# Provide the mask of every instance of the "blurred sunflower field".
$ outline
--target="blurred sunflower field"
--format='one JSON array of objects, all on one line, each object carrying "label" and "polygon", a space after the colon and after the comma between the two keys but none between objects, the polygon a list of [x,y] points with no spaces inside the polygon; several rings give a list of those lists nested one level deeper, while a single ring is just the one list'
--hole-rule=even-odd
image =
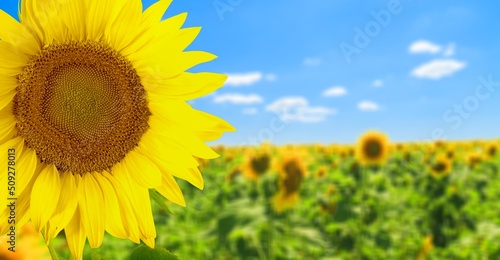
[{"label": "blurred sunflower field", "polygon": [[[370,131],[361,136],[355,145],[296,145],[276,146],[265,144],[255,147],[213,147],[222,156],[215,160],[200,160],[200,167],[206,181],[205,191],[200,191],[184,182],[180,184],[190,205],[186,208],[171,204],[164,204],[160,194],[152,193],[152,199],[161,203],[152,203],[157,231],[157,245],[168,249],[181,259],[500,259],[500,220],[498,216],[500,204],[499,158],[498,151],[500,140],[483,140],[452,142],[438,141],[430,143],[391,143],[384,133]],[[106,235],[103,245],[98,249],[85,248],[84,259],[141,259],[132,257],[134,250],[140,250],[133,242],[119,239]],[[63,233],[52,242],[62,259],[69,259],[70,254]],[[12,259],[2,255],[0,259]]]}]

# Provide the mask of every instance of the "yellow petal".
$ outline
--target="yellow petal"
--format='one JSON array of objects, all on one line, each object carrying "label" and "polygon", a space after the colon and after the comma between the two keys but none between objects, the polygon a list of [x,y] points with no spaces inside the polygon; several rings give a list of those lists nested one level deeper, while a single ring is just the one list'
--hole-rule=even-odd
[{"label": "yellow petal", "polygon": [[[124,48],[121,53],[126,56],[129,60],[133,61],[140,60],[144,58],[152,57],[157,56],[156,47],[152,48],[142,48],[148,45],[148,47],[155,46],[159,44],[156,39],[168,38],[172,38],[177,35],[182,25],[185,21],[187,17],[187,13],[182,13],[175,16],[169,18],[159,23],[155,24],[155,26],[149,28],[145,28],[145,31],[142,32],[140,37],[129,45]],[[142,27],[148,27],[143,22]],[[151,68],[148,65],[147,68]]]},{"label": "yellow petal", "polygon": [[19,160],[16,165],[17,169],[17,172],[22,173],[17,175],[16,190],[20,195],[31,180],[36,169],[37,168],[38,158],[35,151],[29,148],[25,148],[21,156],[18,156]]},{"label": "yellow petal", "polygon": [[140,243],[140,233],[137,220],[135,216],[135,213],[132,207],[131,200],[128,193],[125,190],[121,183],[114,177],[108,172],[104,171],[103,176],[107,178],[113,186],[120,208],[120,212],[122,221],[125,229],[126,229],[128,238],[132,241],[138,244]]},{"label": "yellow petal", "polygon": [[54,165],[49,165],[42,170],[34,183],[31,195],[31,202],[30,209],[32,222],[35,229],[39,231],[44,227],[56,208],[61,190],[61,185],[59,173]]},{"label": "yellow petal", "polygon": [[136,182],[118,166],[118,168],[114,167],[113,171],[113,175],[119,183],[121,183],[129,198],[137,220],[141,237],[141,239],[145,238],[149,238],[156,237],[156,232],[152,215],[151,205],[149,195],[149,190],[134,183]]},{"label": "yellow petal", "polygon": [[111,183],[103,174],[96,174],[95,176],[103,192],[104,198],[104,209],[106,217],[106,231],[110,234],[116,237],[124,239],[128,238],[128,234],[123,225],[122,218],[119,201],[118,201],[116,192]]},{"label": "yellow petal", "polygon": [[78,193],[79,207],[83,226],[88,236],[89,243],[92,248],[97,248],[102,244],[105,227],[105,221],[106,215],[102,210],[104,207],[103,193],[97,181],[94,176],[94,174],[87,173],[82,176],[81,182],[78,186]]},{"label": "yellow petal", "polygon": [[90,1],[87,10],[86,28],[87,32],[86,39],[97,41],[102,37],[105,32],[106,28],[109,24],[112,24],[116,21],[117,15],[116,11],[122,9],[126,1],[122,0],[110,0],[106,1]]},{"label": "yellow petal", "polygon": [[16,20],[11,16],[4,11],[0,9],[0,24],[2,24],[2,30],[0,30],[0,39],[13,45],[18,47],[22,51],[27,54],[34,55],[41,49],[37,42],[32,33],[23,25]]},{"label": "yellow petal", "polygon": [[[211,61],[217,58],[217,56],[213,54],[207,52],[201,51],[187,51],[180,53],[176,64],[175,65],[175,66],[183,71],[185,71],[197,65]],[[173,62],[170,66],[174,66]]]},{"label": "yellow petal", "polygon": [[191,169],[187,169],[187,171],[178,171],[174,170],[172,171],[172,175],[178,178],[183,179],[187,181],[199,189],[202,190],[204,189],[204,181],[201,173],[198,168],[189,168]]},{"label": "yellow petal", "polygon": [[162,175],[162,179],[163,181],[161,186],[156,188],[156,190],[166,198],[172,202],[184,207],[186,206],[186,203],[183,194],[174,178],[173,178],[171,174],[164,172]]},{"label": "yellow petal", "polygon": [[198,162],[194,159],[190,153],[185,150],[177,149],[168,145],[162,138],[155,134],[149,131],[143,135],[141,140],[139,144],[138,150],[143,154],[147,155],[148,158],[156,158],[180,167],[184,167],[193,168],[198,166]]},{"label": "yellow petal", "polygon": [[[45,0],[39,1],[22,1],[25,8],[21,10],[26,12],[26,16],[29,17],[29,21],[23,20],[23,24],[26,24],[41,41],[44,45],[51,44],[56,39],[60,41],[65,41],[63,37],[67,31],[64,21],[61,17],[61,13],[68,7],[69,3],[64,3],[59,0]],[[24,14],[21,14],[21,18],[23,19]]]},{"label": "yellow petal", "polygon": [[168,78],[161,72],[152,70],[148,70],[146,75],[140,75],[144,86],[148,92],[149,99],[157,99],[159,103],[165,99],[173,99],[192,100],[208,94],[222,87],[228,76],[222,74],[201,72],[202,73],[194,73],[184,72],[173,78]]},{"label": "yellow petal", "polygon": [[[27,187],[27,191],[23,192],[17,196],[16,204],[16,208],[15,223],[16,227],[22,227],[30,218],[29,210],[30,206],[30,201],[31,191],[34,181],[32,180]],[[10,228],[10,223],[8,226],[8,219],[7,219],[10,215],[10,208],[4,207],[4,209],[0,218],[2,224],[0,226],[0,235],[6,234]]]},{"label": "yellow petal", "polygon": [[14,133],[16,129],[15,128],[16,120],[12,113],[12,107],[13,106],[9,105],[8,106],[1,110],[0,111],[0,143],[4,143],[7,140],[12,139],[13,133]]},{"label": "yellow petal", "polygon": [[[0,145],[0,154],[1,158],[7,158],[8,154],[11,153],[10,149],[14,149],[15,156],[18,157],[20,156],[24,148],[24,139],[20,137],[16,137],[14,138],[9,140],[1,144]],[[2,164],[0,165],[4,167],[4,169],[7,168],[7,161],[5,160],[1,160]],[[0,180],[2,179],[1,178],[6,176],[6,174],[0,174]]]},{"label": "yellow petal", "polygon": [[193,133],[183,127],[167,126],[160,121],[155,118],[156,117],[151,117],[150,120],[151,131],[153,132],[162,139],[164,144],[170,147],[175,147],[176,150],[183,149],[188,151],[192,155],[199,158],[208,159],[212,159],[220,157],[197,136]]},{"label": "yellow petal", "polygon": [[146,157],[140,153],[132,150],[127,155],[123,161],[124,168],[132,179],[136,181],[140,185],[146,188],[153,188],[157,187],[161,185],[161,173],[157,166],[153,163]]},{"label": "yellow petal", "polygon": [[21,68],[20,73],[22,71],[22,67],[26,66],[28,59],[29,59],[27,55],[19,51],[19,49],[15,46],[9,43],[4,41],[0,41],[0,61],[3,67],[9,66],[7,67],[12,68]]},{"label": "yellow petal", "polygon": [[149,7],[146,9],[142,16],[142,23],[141,27],[145,28],[149,28],[154,26],[159,23],[164,14],[169,6],[172,2],[172,0],[161,0],[154,3]]},{"label": "yellow petal", "polygon": [[148,150],[149,152],[150,158],[158,167],[161,170],[162,174],[167,173],[172,175],[178,178],[185,180],[189,182],[196,187],[202,190],[204,186],[204,182],[200,172],[199,172],[198,168],[194,167],[190,168],[185,165],[180,165],[172,164],[168,159],[167,161],[165,156],[160,156],[151,150],[146,149],[140,147],[139,150],[143,153],[148,154]]},{"label": "yellow petal", "polygon": [[78,188],[75,181],[75,178],[72,173],[67,172],[62,174],[61,181],[62,188],[57,206],[50,221],[51,230],[52,231],[48,233],[50,238],[54,238],[61,230],[65,228],[73,217],[75,213],[78,203],[78,197],[76,192]]},{"label": "yellow petal", "polygon": [[149,237],[151,238],[142,238],[142,240],[145,244],[151,248],[155,248],[155,238],[153,237]]},{"label": "yellow petal", "polygon": [[24,226],[31,218],[30,209],[30,200],[33,186],[41,171],[43,169],[47,166],[43,164],[38,164],[32,178],[18,197],[17,201],[18,203],[16,210],[17,225],[20,227]]},{"label": "yellow petal", "polygon": [[60,10],[60,15],[61,21],[65,24],[68,29],[69,36],[71,36],[72,40],[79,41],[83,41],[86,37],[86,30],[84,25],[86,24],[87,5],[87,1],[71,1],[71,3],[67,2],[66,6]]},{"label": "yellow petal", "polygon": [[132,43],[137,36],[137,32],[140,25],[142,14],[142,1],[132,0],[126,0],[123,5],[119,8],[114,8],[111,16],[117,18],[111,23],[107,23],[106,31],[105,32],[107,41],[111,47],[120,52],[121,52],[123,48]]},{"label": "yellow petal", "polygon": [[172,46],[175,52],[181,52],[187,48],[196,38],[199,34],[201,30],[201,27],[191,27],[189,28],[185,28],[180,30],[178,35],[172,40],[168,40],[176,44]]},{"label": "yellow petal", "polygon": [[79,210],[76,210],[71,220],[65,228],[65,234],[68,245],[73,259],[82,259],[85,242],[86,239],[85,230],[83,226],[82,221]]},{"label": "yellow petal", "polygon": [[207,113],[194,109],[184,101],[178,100],[164,100],[161,102],[157,100],[152,100],[149,105],[154,117],[157,116],[168,125],[178,125],[194,131],[205,131],[208,129],[216,129],[222,131],[234,131],[235,129],[227,122],[217,117]]},{"label": "yellow petal", "polygon": [[155,51],[157,55],[150,57],[140,57],[140,59],[131,59],[132,62],[135,68],[139,70],[141,74],[148,73],[143,71],[148,69],[148,67],[157,66],[156,70],[166,74],[169,77],[173,77],[197,65],[216,59],[217,56],[207,52],[199,51],[191,51],[176,53],[168,52],[168,46],[148,46],[151,51]]},{"label": "yellow petal", "polygon": [[16,93],[14,90],[13,91],[9,91],[9,93],[5,94],[4,93],[1,97],[0,95],[0,109],[2,109],[9,105],[12,101]]}]

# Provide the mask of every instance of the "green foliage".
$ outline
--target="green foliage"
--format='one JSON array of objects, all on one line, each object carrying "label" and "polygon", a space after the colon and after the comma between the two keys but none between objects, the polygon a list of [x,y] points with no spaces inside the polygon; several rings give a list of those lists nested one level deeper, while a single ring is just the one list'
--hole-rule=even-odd
[{"label": "green foliage", "polygon": [[[178,181],[188,204],[186,208],[167,203],[165,199],[155,191],[151,191],[153,211],[157,232],[156,244],[162,248],[150,249],[145,246],[137,247],[133,242],[119,239],[106,235],[103,245],[97,249],[86,248],[84,259],[232,259],[253,260],[318,259],[322,260],[345,259],[429,259],[500,259],[500,176],[499,172],[500,158],[493,158],[470,168],[463,160],[455,159],[450,174],[438,179],[431,175],[425,159],[426,154],[413,153],[410,161],[398,152],[394,152],[385,165],[367,168],[357,164],[352,156],[342,157],[334,153],[329,154],[309,148],[309,176],[303,181],[298,195],[300,199],[293,208],[279,213],[274,212],[272,201],[278,190],[278,174],[270,170],[257,181],[250,181],[240,174],[235,174],[229,182],[226,175],[242,164],[243,156],[238,154],[231,160],[225,160],[224,153],[221,158],[209,162],[202,170],[205,182],[205,189],[201,192],[184,181]],[[68,254],[63,242],[57,237],[56,249],[64,259]],[[315,172],[326,165],[327,171],[324,177],[316,177]],[[433,241],[426,251],[425,243],[431,236]],[[179,257],[171,256],[166,248]],[[95,251],[102,258],[95,258]]]},{"label": "green foliage", "polygon": [[139,246],[139,247],[135,249],[132,253],[129,260],[179,260],[179,258],[171,253],[167,250],[163,248],[157,247],[154,249],[150,248],[146,246]]}]

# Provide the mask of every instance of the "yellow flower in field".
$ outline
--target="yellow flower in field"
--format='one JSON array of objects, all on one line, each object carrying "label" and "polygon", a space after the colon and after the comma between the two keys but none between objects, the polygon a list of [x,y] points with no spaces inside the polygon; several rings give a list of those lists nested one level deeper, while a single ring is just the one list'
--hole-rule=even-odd
[{"label": "yellow flower in field", "polygon": [[237,167],[232,170],[232,171],[227,174],[226,178],[226,182],[231,183],[237,176],[241,174],[241,169],[238,167]]},{"label": "yellow flower in field", "polygon": [[47,248],[43,242],[41,234],[37,231],[30,224],[26,224],[21,230],[17,231],[16,237],[15,252],[8,250],[10,238],[6,235],[0,237],[0,259],[5,260],[31,260],[35,259],[40,260],[50,260],[51,258],[49,252]]},{"label": "yellow flower in field", "polygon": [[440,177],[448,175],[451,171],[452,167],[452,162],[448,159],[446,155],[442,154],[437,157],[433,163],[431,163],[430,168],[431,174],[435,177]]},{"label": "yellow flower in field", "polygon": [[416,258],[416,259],[420,260],[421,259],[425,259],[426,255],[431,251],[434,246],[433,245],[433,237],[431,236],[426,236],[424,240],[422,248],[418,254]]},{"label": "yellow flower in field", "polygon": [[455,151],[453,150],[448,150],[446,153],[447,158],[451,160],[452,159],[455,157]]},{"label": "yellow flower in field", "polygon": [[251,180],[258,180],[260,176],[266,173],[269,169],[271,165],[271,156],[267,148],[264,148],[259,151],[249,150],[245,156],[245,161],[242,167],[242,171],[244,176]]},{"label": "yellow flower in field", "polygon": [[487,145],[486,146],[485,152],[487,157],[491,159],[492,158],[494,158],[498,151],[498,148],[496,143],[491,143]]},{"label": "yellow flower in field", "polygon": [[330,184],[327,189],[326,195],[328,196],[326,197],[330,197],[336,194],[337,193],[337,189],[335,185],[331,184]]},{"label": "yellow flower in field", "polygon": [[335,159],[333,159],[330,164],[330,169],[334,170],[335,169],[339,166],[339,159],[337,158]]},{"label": "yellow flower in field", "polygon": [[223,145],[218,145],[214,147],[213,146],[213,150],[219,154],[222,154],[225,150],[225,146]]},{"label": "yellow flower in field", "polygon": [[405,144],[401,143],[398,143],[394,144],[394,145],[393,149],[397,151],[404,151],[406,148]]},{"label": "yellow flower in field", "polygon": [[224,154],[223,156],[225,163],[230,163],[234,160],[236,156],[236,152],[233,150],[227,150]]},{"label": "yellow flower in field", "polygon": [[435,146],[433,146],[435,150],[445,149],[447,147],[447,143],[443,140],[437,140],[432,144]]},{"label": "yellow flower in field", "polygon": [[372,131],[369,131],[360,137],[357,144],[356,149],[356,158],[361,164],[368,165],[378,165],[383,164],[387,160],[388,154],[389,145],[389,141],[387,137],[384,133]]},{"label": "yellow flower in field", "polygon": [[326,215],[330,215],[335,213],[337,208],[337,204],[335,202],[332,197],[337,193],[337,189],[335,185],[332,184],[328,185],[327,190],[324,197],[319,200],[319,204],[321,213]]},{"label": "yellow flower in field", "polygon": [[323,165],[319,167],[316,173],[316,177],[319,178],[323,178],[326,174],[328,169],[327,168],[325,165]]},{"label": "yellow flower in field", "polygon": [[354,155],[354,151],[352,147],[346,146],[340,146],[338,151],[340,158],[344,159],[350,157]]},{"label": "yellow flower in field", "polygon": [[307,173],[306,165],[303,157],[301,153],[295,152],[290,152],[285,154],[283,159],[277,165],[277,170],[279,174],[279,190],[278,194],[274,198],[274,207],[277,212],[280,212],[287,208],[293,207],[296,202],[298,201],[299,197],[298,193],[302,182],[304,179]]},{"label": "yellow flower in field", "polygon": [[[20,22],[0,10],[0,83],[0,150],[3,170],[7,168],[7,150],[16,156],[17,186],[17,225],[22,226],[30,220],[37,231],[45,229],[47,241],[64,229],[73,258],[80,259],[87,237],[91,248],[100,247],[106,230],[111,235],[153,247],[156,234],[150,204],[149,189],[155,189],[173,203],[185,206],[184,197],[173,176],[186,180],[202,190],[204,184],[195,157],[210,159],[219,156],[204,143],[218,138],[226,131],[234,131],[233,127],[221,119],[194,109],[185,102],[209,93],[222,86],[227,77],[219,74],[185,72],[194,66],[211,60],[217,57],[203,51],[183,51],[196,37],[201,28],[180,29],[186,18],[185,13],[160,21],[172,0],[160,0],[143,12],[141,0],[77,0],[71,1],[49,0],[21,0],[20,5]],[[7,224],[8,208],[2,212],[0,233],[5,234],[9,228]],[[7,187],[7,174],[0,174],[0,184]],[[0,204],[6,205],[8,193],[2,192]]]},{"label": "yellow flower in field", "polygon": [[403,156],[402,156],[404,160],[404,161],[409,162],[411,161],[412,157],[410,152],[408,151],[404,151],[403,154]]},{"label": "yellow flower in field", "polygon": [[455,194],[457,192],[457,188],[456,185],[452,184],[448,187],[448,190],[450,194]]},{"label": "yellow flower in field", "polygon": [[337,204],[335,202],[331,201],[324,200],[320,200],[319,203],[321,213],[325,215],[331,215],[335,214],[337,208]]},{"label": "yellow flower in field", "polygon": [[469,167],[472,168],[476,167],[476,166],[482,162],[483,158],[480,153],[474,152],[470,152],[470,153],[466,155],[466,162]]}]

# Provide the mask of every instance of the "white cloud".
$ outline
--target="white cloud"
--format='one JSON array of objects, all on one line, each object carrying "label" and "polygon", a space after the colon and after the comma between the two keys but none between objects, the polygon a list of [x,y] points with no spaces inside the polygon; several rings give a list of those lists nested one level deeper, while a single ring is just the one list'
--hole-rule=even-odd
[{"label": "white cloud", "polygon": [[311,107],[308,101],[303,97],[284,97],[275,101],[267,106],[265,110],[279,114],[281,120],[286,121],[293,121],[307,123],[314,123],[324,121],[328,115],[336,114],[336,110],[330,108],[324,107]]},{"label": "white cloud", "polygon": [[216,103],[230,103],[240,105],[247,105],[251,104],[262,103],[263,102],[263,98],[261,96],[254,94],[247,95],[235,93],[230,94],[216,95],[213,100]]},{"label": "white cloud", "polygon": [[448,57],[455,55],[455,51],[456,47],[455,43],[451,43],[449,44],[445,47],[425,40],[420,40],[411,44],[409,49],[410,53],[416,54],[421,53],[435,54],[442,53],[443,56]]},{"label": "white cloud", "polygon": [[373,86],[379,88],[377,87],[381,87],[385,84],[384,83],[382,80],[378,79],[373,82]]},{"label": "white cloud", "polygon": [[454,55],[455,53],[455,47],[456,47],[454,43],[450,43],[452,44],[449,44],[447,48],[445,49],[443,54],[445,57],[449,57]]},{"label": "white cloud", "polygon": [[437,80],[443,77],[451,75],[458,71],[459,71],[466,67],[466,63],[452,59],[437,59],[430,62],[423,64],[412,71],[411,75],[418,78],[424,78]]},{"label": "white cloud", "polygon": [[285,97],[277,100],[272,103],[266,107],[266,110],[276,112],[281,112],[294,107],[299,107],[308,106],[308,102],[305,98],[301,97]]},{"label": "white cloud", "polygon": [[253,107],[249,107],[251,108],[247,108],[243,109],[242,114],[247,115],[254,115],[258,113],[258,109]]},{"label": "white cloud", "polygon": [[413,54],[422,53],[436,54],[440,52],[441,52],[442,48],[441,46],[425,40],[420,40],[411,44],[410,48],[409,49],[410,53],[415,53]]},{"label": "white cloud", "polygon": [[237,87],[242,86],[247,86],[252,85],[262,80],[263,76],[264,75],[260,72],[250,72],[246,73],[242,73],[228,74],[228,78],[225,84],[231,86]]},{"label": "white cloud", "polygon": [[277,75],[273,74],[266,74],[265,76],[265,80],[268,81],[273,82],[271,81],[276,81],[277,79]]},{"label": "white cloud", "polygon": [[323,96],[328,97],[336,97],[343,96],[347,94],[347,90],[342,86],[335,86],[328,89],[323,92]]},{"label": "white cloud", "polygon": [[322,60],[319,58],[305,58],[304,61],[304,65],[309,66],[317,66],[321,64]]},{"label": "white cloud", "polygon": [[366,100],[358,103],[358,109],[362,111],[376,111],[380,109],[379,105],[376,103],[372,101],[368,101]]}]

